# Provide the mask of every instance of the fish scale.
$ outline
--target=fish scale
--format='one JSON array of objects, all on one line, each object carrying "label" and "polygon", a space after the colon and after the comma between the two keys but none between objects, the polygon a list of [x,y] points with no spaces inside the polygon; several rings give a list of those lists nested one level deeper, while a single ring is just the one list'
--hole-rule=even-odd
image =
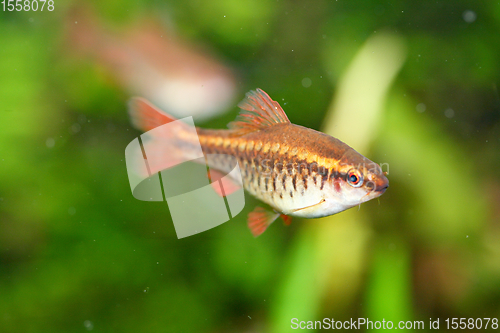
[{"label": "fish scale", "polygon": [[[299,150],[276,142],[264,142],[260,140],[256,141],[242,137],[221,136],[221,132],[210,130],[206,134],[204,129],[198,129],[198,134],[204,154],[223,154],[236,157],[240,167],[244,187],[249,193],[280,211],[287,211],[303,201],[300,197],[309,196],[322,190],[328,177],[328,170],[326,165],[318,165],[317,158],[310,158],[313,162],[298,159]],[[229,173],[227,161],[217,160],[212,167]],[[324,170],[322,174],[317,170]]]}]

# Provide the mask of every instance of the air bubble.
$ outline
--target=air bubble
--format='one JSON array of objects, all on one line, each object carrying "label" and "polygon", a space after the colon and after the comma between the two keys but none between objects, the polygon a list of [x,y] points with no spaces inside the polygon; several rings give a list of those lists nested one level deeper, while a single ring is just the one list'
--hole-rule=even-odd
[{"label": "air bubble", "polygon": [[81,125],[78,123],[74,123],[70,128],[71,132],[75,134],[79,132],[81,129]]},{"label": "air bubble", "polygon": [[453,118],[455,114],[454,110],[450,108],[449,108],[445,110],[444,113],[447,118]]},{"label": "air bubble", "polygon": [[465,10],[462,15],[465,22],[469,23],[473,23],[476,20],[477,16],[475,12],[470,10]]},{"label": "air bubble", "polygon": [[93,326],[94,327],[92,322],[89,320],[85,320],[83,324],[85,328],[89,331],[93,330]]},{"label": "air bubble", "polygon": [[52,138],[47,138],[46,143],[45,143],[48,148],[53,148],[55,145],[55,140]]},{"label": "air bubble", "polygon": [[419,103],[416,107],[416,111],[420,113],[422,113],[426,111],[426,105],[423,103]]}]

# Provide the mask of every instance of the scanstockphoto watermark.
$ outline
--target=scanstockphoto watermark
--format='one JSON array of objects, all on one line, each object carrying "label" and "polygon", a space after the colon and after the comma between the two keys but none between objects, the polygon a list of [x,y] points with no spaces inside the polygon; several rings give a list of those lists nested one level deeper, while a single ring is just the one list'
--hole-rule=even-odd
[{"label": "scanstockphoto watermark", "polygon": [[[425,325],[424,321],[400,321],[395,323],[392,321],[383,319],[373,321],[367,318],[358,318],[347,320],[336,320],[332,318],[324,318],[323,320],[309,321],[302,321],[297,318],[291,318],[291,328],[299,330],[316,330],[323,329],[323,330],[336,329],[352,330],[365,329],[424,329]],[[435,322],[430,321],[430,327],[434,329]]]},{"label": "scanstockphoto watermark", "polygon": [[417,321],[399,321],[395,322],[388,320],[371,320],[367,318],[360,318],[345,320],[336,320],[332,318],[324,318],[323,320],[309,321],[302,321],[296,318],[291,318],[291,328],[299,330],[328,330],[332,329],[355,330],[367,329],[374,330],[384,329],[415,330],[423,329],[436,330],[443,328],[447,330],[467,329],[472,330],[487,330],[489,329],[498,330],[500,326],[498,318],[478,317],[480,318],[448,318],[444,319],[436,318],[429,318],[427,324],[423,320]]}]

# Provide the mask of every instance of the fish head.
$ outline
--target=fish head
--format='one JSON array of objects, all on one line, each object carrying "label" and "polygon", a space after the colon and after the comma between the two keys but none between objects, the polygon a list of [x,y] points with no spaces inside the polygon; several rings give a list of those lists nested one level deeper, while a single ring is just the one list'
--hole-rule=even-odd
[{"label": "fish head", "polygon": [[332,195],[345,206],[345,209],[355,206],[380,196],[385,192],[389,185],[389,181],[378,164],[370,160],[353,150],[351,150],[344,155],[335,171],[334,177],[330,177],[332,184]]}]

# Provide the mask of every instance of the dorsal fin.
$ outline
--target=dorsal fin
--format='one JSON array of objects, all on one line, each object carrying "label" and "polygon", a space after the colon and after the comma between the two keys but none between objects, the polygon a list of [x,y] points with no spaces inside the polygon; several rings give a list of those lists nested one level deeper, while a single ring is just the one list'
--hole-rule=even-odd
[{"label": "dorsal fin", "polygon": [[231,122],[228,126],[239,134],[243,134],[261,129],[267,127],[282,123],[290,123],[289,119],[281,107],[278,102],[272,100],[269,95],[259,88],[255,91],[251,91],[246,94],[246,98],[237,105],[241,110],[235,121]]}]

